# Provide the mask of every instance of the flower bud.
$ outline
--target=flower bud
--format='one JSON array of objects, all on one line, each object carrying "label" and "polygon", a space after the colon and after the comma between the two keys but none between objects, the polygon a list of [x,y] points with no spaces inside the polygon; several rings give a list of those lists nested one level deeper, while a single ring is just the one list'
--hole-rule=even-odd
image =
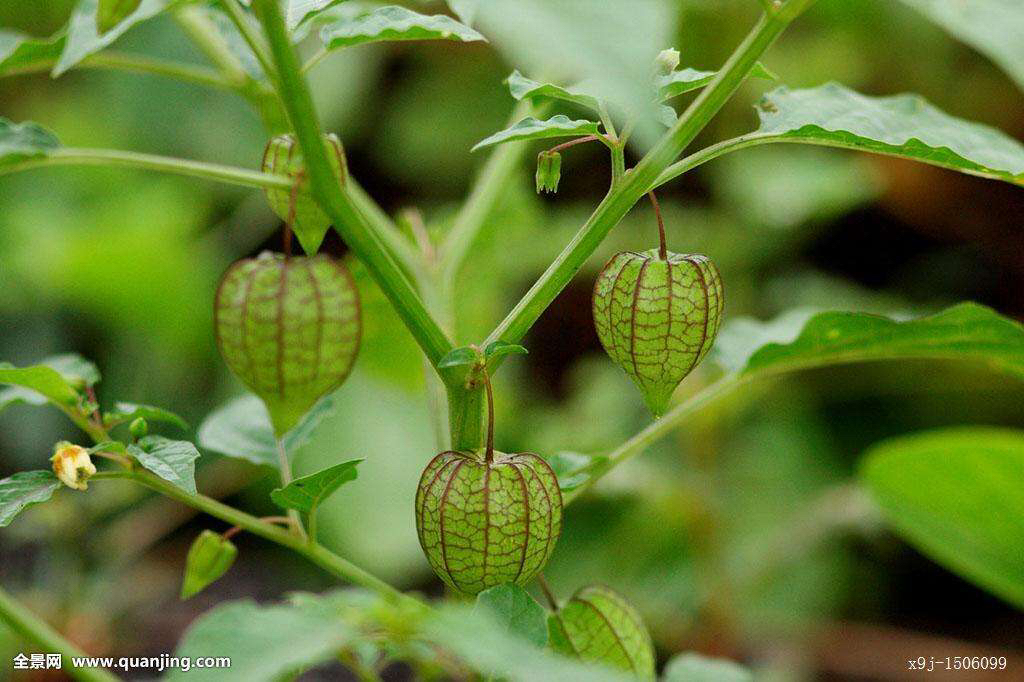
[{"label": "flower bud", "polygon": [[707,257],[695,254],[687,255],[668,253],[664,260],[656,249],[644,253],[622,252],[611,258],[596,280],[593,296],[593,315],[599,338],[607,353],[633,380],[641,390],[651,412],[657,417],[664,413],[676,387],[705,356],[712,346],[718,331],[723,308],[723,292],[721,279],[717,269]]},{"label": "flower bud", "polygon": [[87,480],[97,471],[86,448],[62,440],[54,446],[54,454],[51,459],[53,470],[59,480],[69,487],[78,490],[87,490]]},{"label": "flower bud", "polygon": [[129,428],[130,435],[136,440],[143,438],[148,434],[148,424],[144,417],[138,417],[130,423]]},{"label": "flower bud", "polygon": [[233,564],[237,554],[237,549],[233,543],[219,534],[205,529],[194,541],[187,556],[180,599],[187,599],[201,591],[225,574]]},{"label": "flower bud", "polygon": [[504,584],[527,584],[543,568],[554,548],[561,530],[562,500],[555,474],[544,459],[532,453],[508,454],[496,452],[489,463],[481,452],[449,452],[436,456],[423,471],[416,497],[416,522],[420,543],[431,565],[444,582],[456,590],[469,594],[476,594],[488,588]]},{"label": "flower bud", "polygon": [[672,73],[680,65],[680,54],[678,50],[671,48],[660,52],[656,58],[655,63],[655,67],[656,71],[659,75],[666,76]]},{"label": "flower bud", "polygon": [[545,192],[556,193],[560,178],[561,155],[557,152],[543,151],[538,154],[537,160],[536,181],[536,189],[537,193]]},{"label": "flower bud", "polygon": [[554,614],[549,617],[549,640],[552,648],[557,652],[589,662],[602,663],[629,671],[640,679],[653,680],[655,675],[655,658],[651,638],[638,612],[621,595],[604,586],[588,586],[580,589]]}]

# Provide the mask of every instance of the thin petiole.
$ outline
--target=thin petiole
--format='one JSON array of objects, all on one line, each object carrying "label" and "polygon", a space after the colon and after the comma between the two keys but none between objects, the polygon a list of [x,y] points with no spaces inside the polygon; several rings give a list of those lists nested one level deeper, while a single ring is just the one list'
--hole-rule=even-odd
[{"label": "thin petiole", "polygon": [[537,580],[542,592],[552,611],[557,612],[559,608],[557,600],[542,572],[537,575]]},{"label": "thin petiole", "polygon": [[652,205],[657,221],[659,232],[659,258],[664,261],[668,260],[668,255],[666,243],[666,233],[663,218],[657,198],[652,190],[647,193]]},{"label": "thin petiole", "polygon": [[[288,516],[268,516],[259,518],[261,522],[283,525],[291,527],[292,521]],[[228,540],[245,530],[242,526],[237,525],[230,528],[221,535],[224,540]]]},{"label": "thin petiole", "polygon": [[[281,439],[277,439],[276,442],[281,481],[283,487],[288,485],[293,479],[290,461]],[[289,509],[288,514],[293,529],[301,536],[305,538],[306,534],[301,519],[297,510]]]},{"label": "thin petiole", "polygon": [[600,140],[607,143],[608,141],[606,137],[602,135],[590,135],[583,137],[577,138],[560,144],[547,150],[546,153],[556,153],[580,144],[588,142]]}]

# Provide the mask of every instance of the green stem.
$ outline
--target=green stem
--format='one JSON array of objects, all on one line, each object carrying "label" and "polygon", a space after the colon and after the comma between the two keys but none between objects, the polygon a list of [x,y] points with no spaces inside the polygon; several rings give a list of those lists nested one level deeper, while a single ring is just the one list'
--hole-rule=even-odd
[{"label": "green stem", "polygon": [[254,79],[247,73],[238,58],[233,54],[225,41],[204,13],[196,7],[183,6],[173,13],[175,19],[189,38],[209,60],[221,70],[228,79],[236,82],[250,84],[254,83]]},{"label": "green stem", "polygon": [[351,191],[343,191],[329,162],[322,140],[322,133],[308,86],[301,74],[297,55],[290,41],[278,3],[273,0],[256,0],[253,4],[264,28],[277,70],[279,91],[303,152],[313,194],[348,245],[366,266],[422,349],[434,366],[454,346],[428,312],[410,281],[352,198]]},{"label": "green stem", "polygon": [[0,166],[0,174],[25,170],[39,167],[63,165],[94,165],[123,166],[168,172],[188,176],[220,181],[240,186],[289,189],[294,182],[286,176],[273,175],[241,168],[210,163],[118,150],[75,148],[58,148],[42,156],[27,159],[10,165]]},{"label": "green stem", "polygon": [[120,470],[100,472],[91,477],[90,481],[117,479],[131,480],[166,496],[224,521],[232,526],[237,526],[253,534],[297,552],[322,568],[339,578],[374,591],[391,601],[423,605],[419,601],[404,594],[380,579],[318,544],[310,542],[296,534],[201,494],[192,494],[146,471],[129,471]]},{"label": "green stem", "polygon": [[[544,273],[486,340],[485,345],[499,339],[514,343],[522,339],[528,330],[585,263],[612,229],[644,194],[651,189],[659,176],[693,140],[745,80],[761,56],[800,11],[763,16],[713,79],[648,154],[615,185],[583,226]],[[813,0],[799,0],[800,10]]]},{"label": "green stem", "polygon": [[266,43],[254,28],[245,12],[236,0],[220,0],[221,4],[256,58],[267,77],[271,77],[274,71]]},{"label": "green stem", "polygon": [[[217,71],[203,66],[189,64],[141,55],[112,52],[102,52],[87,57],[76,65],[76,68],[85,68],[122,71],[166,76],[177,80],[219,89],[235,91],[243,90],[245,86],[244,81],[236,81]],[[49,71],[56,62],[56,58],[49,58],[24,64],[3,72],[4,76],[22,75]]]},{"label": "green stem", "polygon": [[[293,478],[291,464],[286,451],[282,440],[278,437],[276,444],[280,476],[282,487],[286,487],[292,482]],[[305,531],[303,527],[301,518],[297,510],[293,509],[289,509],[286,514],[290,520],[292,528],[300,535],[305,535]]]},{"label": "green stem", "polygon": [[[0,617],[15,631],[48,653],[59,653],[62,657],[62,672],[77,680],[84,682],[117,682],[119,678],[100,668],[78,668],[73,666],[71,659],[87,656],[49,625],[17,601],[7,592],[0,587]],[[5,660],[4,667],[10,663]]]},{"label": "green stem", "polygon": [[625,173],[625,167],[624,146],[620,143],[611,148],[612,170],[612,187],[616,186],[622,179]]}]

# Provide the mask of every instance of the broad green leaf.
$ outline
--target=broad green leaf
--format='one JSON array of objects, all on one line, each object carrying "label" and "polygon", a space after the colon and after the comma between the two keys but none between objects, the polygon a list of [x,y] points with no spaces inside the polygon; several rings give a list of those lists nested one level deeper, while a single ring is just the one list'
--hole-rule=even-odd
[{"label": "broad green leaf", "polygon": [[535,682],[539,680],[586,680],[590,682],[625,682],[636,679],[611,668],[590,664],[555,654],[512,632],[489,612],[461,604],[447,603],[438,606],[430,612],[424,625],[424,636],[451,651],[476,671],[514,682]]},{"label": "broad green leaf", "polygon": [[312,514],[316,507],[330,496],[344,484],[357,478],[357,465],[364,460],[360,458],[347,461],[327,468],[315,473],[295,479],[282,488],[273,490],[270,495],[273,502],[283,509],[292,509]]},{"label": "broad green leaf", "polygon": [[[258,60],[233,21],[218,4],[205,6],[197,5],[191,10],[201,14],[212,24],[230,52],[250,77],[257,80],[264,78],[264,72]],[[262,30],[255,18],[248,14],[244,14],[244,20],[251,24],[252,29],[258,33]]]},{"label": "broad green leaf", "polygon": [[313,20],[323,12],[345,1],[346,0],[288,0],[286,11],[286,19],[289,30],[294,30],[302,24],[308,21]]},{"label": "broad green leaf", "polygon": [[[95,365],[74,354],[62,354],[43,359],[39,365],[56,371],[73,389],[77,386],[93,385],[99,381],[100,375]],[[37,390],[33,390],[26,384],[21,384],[0,391],[0,412],[9,405],[20,402],[36,405],[44,405],[49,398]],[[53,376],[48,373],[33,373],[33,375],[50,378],[45,380],[48,385]],[[55,381],[52,388],[59,391],[53,395],[59,396],[65,394]],[[70,399],[70,403],[77,402],[78,396],[76,392]],[[0,376],[3,376],[3,363],[0,363]],[[0,383],[7,383],[1,378]],[[19,383],[12,380],[10,383]],[[33,368],[21,368],[27,370]]]},{"label": "broad green leaf", "polygon": [[599,113],[601,105],[597,98],[581,92],[549,83],[541,83],[525,77],[517,69],[506,80],[512,97],[517,100],[540,98],[546,98],[566,101],[592,110]]},{"label": "broad green leaf", "polygon": [[[197,437],[200,446],[223,455],[246,460],[255,464],[278,468],[277,446],[267,411],[261,400],[253,394],[246,394],[230,401],[211,413],[199,427]],[[319,401],[282,439],[285,451],[290,457],[311,438],[313,432],[323,419],[334,407],[333,399],[328,396]]]},{"label": "broad green leaf", "polygon": [[1024,431],[982,427],[959,427],[939,430],[896,438],[877,445],[868,452],[862,464],[861,477],[889,521],[900,535],[935,560],[975,583],[1019,607],[1024,608],[1024,441]]},{"label": "broad green leaf", "polygon": [[158,436],[147,436],[134,445],[130,445],[127,449],[128,453],[135,457],[142,466],[163,479],[193,494],[197,493],[195,482],[195,461],[201,454],[191,442],[171,440]]},{"label": "broad green leaf", "polygon": [[477,351],[469,347],[460,347],[448,352],[438,363],[438,368],[443,368],[475,364],[479,359],[479,355]]},{"label": "broad green leaf", "polygon": [[[658,77],[656,81],[659,97],[663,101],[691,91],[705,87],[716,75],[717,71],[704,71],[691,68],[682,68],[667,75]],[[772,80],[777,80],[777,76],[758,61],[751,72],[750,77]]]},{"label": "broad green leaf", "polygon": [[553,138],[570,136],[591,135],[598,133],[598,123],[587,120],[572,120],[563,115],[557,115],[546,120],[539,120],[529,116],[508,128],[492,135],[476,144],[471,151],[506,142],[519,140]]},{"label": "broad green leaf", "polygon": [[79,398],[79,394],[66,378],[53,368],[45,365],[38,365],[21,368],[14,367],[8,363],[0,363],[0,383],[13,385],[36,392],[54,403],[66,406],[75,404]]},{"label": "broad green leaf", "polygon": [[486,611],[510,633],[540,647],[546,646],[548,638],[546,611],[526,590],[517,585],[502,585],[485,590],[477,595],[476,609]]},{"label": "broad green leaf", "polygon": [[101,376],[95,364],[74,353],[68,353],[46,357],[39,363],[48,366],[54,369],[58,372],[73,385],[81,385],[92,386],[100,382]]},{"label": "broad green leaf", "polygon": [[978,362],[994,370],[1024,379],[1024,327],[984,306],[972,303],[962,303],[925,317],[900,321],[877,315],[851,312],[826,312],[817,314],[796,311],[765,324],[743,318],[728,324],[720,334],[713,352],[718,363],[741,378],[751,375],[768,375],[820,366],[877,360],[922,359],[964,360]]},{"label": "broad green leaf", "polygon": [[16,515],[26,508],[49,500],[61,484],[52,471],[38,470],[17,473],[0,481],[0,528],[9,525]]},{"label": "broad green leaf", "polygon": [[64,35],[60,34],[47,38],[38,38],[7,30],[0,30],[0,75],[16,74],[24,70],[30,69],[40,64],[47,64],[58,58],[64,47],[65,41]]},{"label": "broad green leaf", "polygon": [[813,89],[793,90],[783,87],[768,93],[758,106],[761,128],[741,139],[757,142],[788,142],[838,147],[901,157],[971,174],[1024,185],[1024,145],[996,129],[947,115],[917,95],[898,95],[886,97],[865,96],[834,82]]},{"label": "broad green leaf", "polygon": [[183,430],[188,430],[188,423],[178,415],[168,410],[150,405],[125,402],[117,402],[113,411],[104,414],[104,422],[109,426],[130,422],[140,417],[150,421],[164,422],[172,424]]},{"label": "broad green leaf", "polygon": [[101,35],[97,26],[97,18],[99,10],[99,0],[79,0],[69,21],[66,44],[52,72],[53,77],[57,77],[69,70],[88,56],[104,49],[135,25],[153,17],[165,10],[175,0],[142,0],[138,7],[115,26]]},{"label": "broad green leaf", "polygon": [[385,6],[364,12],[351,18],[343,18],[324,27],[321,36],[327,50],[371,42],[390,41],[425,40],[484,41],[484,37],[476,31],[444,15],[423,15],[398,6]]},{"label": "broad green leaf", "polygon": [[484,357],[488,359],[510,354],[528,354],[529,351],[521,345],[509,343],[509,342],[499,340],[491,343],[485,348]]},{"label": "broad green leaf", "polygon": [[675,655],[667,664],[661,682],[753,682],[754,678],[751,672],[742,666],[729,660],[710,658],[693,653]]},{"label": "broad green leaf", "polygon": [[[188,628],[174,655],[193,658],[202,657],[230,657],[231,667],[203,669],[201,676],[202,682],[274,682],[286,679],[306,668],[329,660],[342,648],[354,638],[355,634],[338,615],[332,615],[328,609],[289,604],[261,606],[249,599],[221,605],[201,616]],[[190,672],[174,669],[164,678],[171,682],[185,682],[196,679],[194,670]]]},{"label": "broad green leaf", "polygon": [[126,18],[139,7],[141,0],[99,0],[96,21],[98,30],[101,35],[110,30]]},{"label": "broad green leaf", "polygon": [[1019,0],[903,0],[904,4],[916,9],[956,37],[989,57],[1012,77],[1020,87],[1024,89],[1024,12]]},{"label": "broad green leaf", "polygon": [[26,122],[16,124],[0,116],[0,167],[26,159],[43,156],[59,146],[57,138],[49,131],[36,123]]},{"label": "broad green leaf", "polygon": [[563,451],[546,458],[548,462],[558,479],[560,489],[565,492],[578,488],[586,483],[596,472],[601,470],[608,461],[604,456],[595,457],[575,452]]}]

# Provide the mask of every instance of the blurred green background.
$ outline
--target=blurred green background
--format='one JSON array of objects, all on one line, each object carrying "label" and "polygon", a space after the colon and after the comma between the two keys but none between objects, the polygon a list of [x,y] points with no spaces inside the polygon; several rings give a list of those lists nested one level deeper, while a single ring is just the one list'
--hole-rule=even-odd
[{"label": "blurred green background", "polygon": [[[885,437],[934,426],[965,423],[1024,426],[1020,384],[961,364],[899,363],[827,369],[759,385],[712,407],[614,474],[570,511],[547,576],[561,595],[589,582],[609,583],[640,606],[662,655],[689,648],[745,661],[779,679],[902,679],[891,663],[873,664],[872,653],[922,635],[963,641],[962,655],[986,646],[1011,655],[1024,649],[1024,619],[1019,612],[953,576],[882,530],[867,504],[844,486],[864,448]],[[232,261],[279,245],[281,226],[259,192],[140,171],[59,167],[0,177],[0,359],[24,365],[56,352],[75,351],[97,362],[104,375],[98,397],[165,405],[198,426],[207,413],[242,390],[218,358],[210,324],[217,277]],[[671,250],[704,252],[717,262],[726,285],[726,316],[767,318],[801,307],[919,314],[970,298],[1018,319],[1024,316],[1023,192],[1018,188],[903,161],[783,145],[728,156],[667,185],[660,193]],[[0,534],[0,581],[91,653],[127,656],[168,653],[192,618],[222,600],[328,587],[332,582],[311,566],[251,537],[240,537],[240,560],[226,577],[188,603],[176,599],[185,551],[198,530],[219,524],[112,481],[33,510]],[[469,154],[471,145],[504,125],[513,104],[502,82],[514,66],[485,44],[438,43],[360,46],[329,57],[312,73],[317,102],[327,126],[343,140],[352,172],[389,213],[416,207],[438,233],[446,228],[486,154]],[[419,351],[366,274],[355,266],[365,304],[366,335],[355,373],[334,397],[337,407],[295,459],[299,475],[353,457],[366,457],[358,480],[331,500],[321,522],[326,544],[402,587],[441,594],[416,541],[411,500],[421,469],[435,451]],[[941,109],[1024,138],[1024,94],[998,68],[898,2],[821,0],[764,58],[784,83],[796,87],[836,80],[867,94],[921,93]],[[652,248],[657,232],[648,205],[636,206],[524,342],[531,355],[510,362],[496,381],[498,445],[503,450],[606,452],[648,422],[638,392],[600,350],[590,316],[589,293],[598,269],[615,250]],[[40,122],[71,146],[111,147],[257,167],[267,136],[242,99],[156,77],[81,70],[55,81],[44,75],[0,79],[0,116]],[[532,184],[532,147],[487,224],[458,282],[457,334],[461,343],[483,339],[569,239],[608,188],[604,148],[578,147],[564,154],[562,184],[554,198],[536,196]],[[722,62],[757,17],[753,0],[687,0],[679,5],[674,42],[685,65],[711,70]],[[0,414],[0,477],[20,469],[45,467],[54,440],[82,438],[55,410],[15,405]],[[210,454],[200,460],[199,489],[257,513],[271,514],[272,473]],[[127,51],[202,61],[169,18],[140,24],[116,44]],[[0,3],[0,26],[47,36],[66,22],[71,0]],[[713,141],[754,128],[753,101],[775,84],[751,80],[697,142]],[[850,515],[838,533],[817,533],[813,519],[835,507]],[[715,373],[707,362],[679,391],[688,396]],[[21,649],[15,637],[0,633],[0,661]],[[332,232],[324,249],[341,256],[346,248]]]}]

